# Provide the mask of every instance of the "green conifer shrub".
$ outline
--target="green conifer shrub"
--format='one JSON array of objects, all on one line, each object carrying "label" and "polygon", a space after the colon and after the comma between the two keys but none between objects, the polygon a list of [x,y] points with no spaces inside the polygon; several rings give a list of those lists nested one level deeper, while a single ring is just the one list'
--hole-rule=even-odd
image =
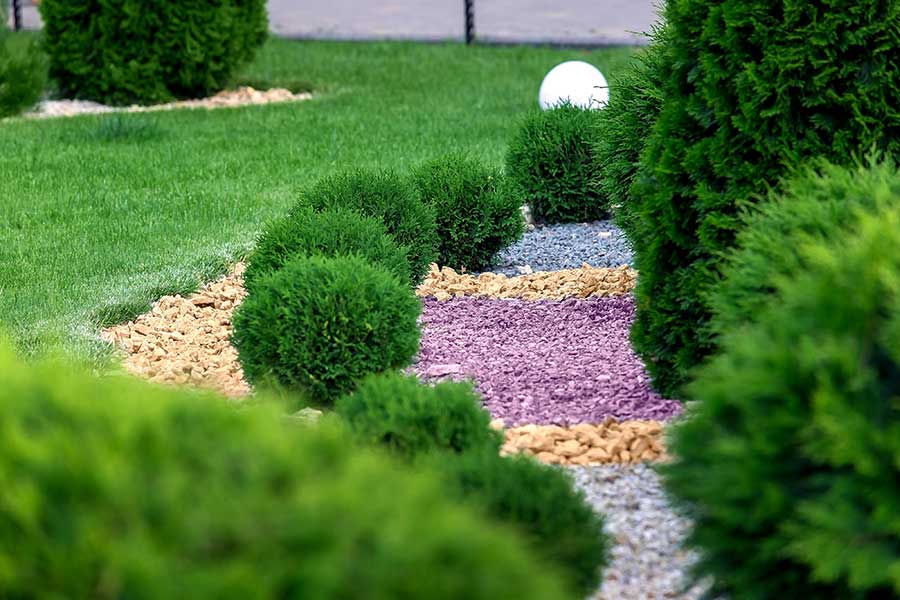
[{"label": "green conifer shrub", "polygon": [[262,277],[281,268],[285,263],[298,256],[315,255],[331,256],[358,255],[372,263],[383,267],[403,281],[410,281],[409,266],[406,249],[399,247],[387,233],[383,224],[378,220],[346,208],[334,208],[319,213],[308,208],[295,210],[288,215],[269,223],[258,239],[255,247],[248,257],[244,277],[245,284],[249,289]]},{"label": "green conifer shrub", "polygon": [[246,376],[254,384],[273,384],[302,393],[313,403],[328,406],[341,395],[352,390],[358,381],[367,375],[408,366],[418,350],[420,331],[417,321],[422,305],[407,285],[385,269],[371,264],[359,256],[327,257],[314,255],[296,257],[279,270],[259,279],[234,314],[232,340]]},{"label": "green conifer shrub", "polygon": [[851,227],[805,244],[800,252],[803,268],[792,277],[777,278],[767,304],[745,328],[723,335],[721,352],[705,365],[687,391],[699,403],[692,414],[672,431],[670,445],[676,460],[663,470],[668,489],[694,524],[687,543],[700,552],[697,574],[715,578],[711,596],[762,600],[771,598],[874,599],[900,596],[900,382],[900,210],[894,208],[854,214]]},{"label": "green conifer shrub", "polygon": [[418,284],[428,270],[430,264],[437,261],[438,239],[434,207],[425,204],[411,181],[391,171],[356,170],[324,177],[311,187],[303,191],[300,199],[293,211],[304,210],[307,206],[319,211],[332,209],[336,207],[355,210],[366,216],[380,219],[396,243],[406,249],[414,284]]},{"label": "green conifer shrub", "polygon": [[711,314],[705,293],[718,276],[722,254],[733,246],[742,205],[755,203],[795,165],[820,156],[844,165],[874,146],[894,156],[900,143],[900,107],[895,100],[900,90],[900,4],[878,0],[844,0],[827,4],[748,0],[679,0],[665,5],[667,49],[672,70],[662,89],[663,105],[644,152],[631,203],[642,234],[632,238],[640,277],[636,291],[637,315],[631,338],[661,393],[676,397],[689,372],[715,348],[707,326]]},{"label": "green conifer shrub", "polygon": [[438,238],[438,264],[456,269],[476,272],[491,265],[493,257],[501,250],[522,236],[524,227],[519,198],[512,192],[499,171],[487,167],[473,157],[460,153],[452,153],[422,164],[414,172],[413,178],[424,202],[435,208]]},{"label": "green conifer shrub", "polygon": [[34,37],[5,32],[0,28],[0,118],[14,116],[36,104],[40,98],[46,85],[47,73],[47,60]]},{"label": "green conifer shrub", "polygon": [[44,45],[49,56],[50,74],[66,97],[86,99],[116,105],[161,103],[177,99],[203,97],[223,89],[228,83],[238,67],[249,61],[267,37],[268,24],[265,0],[212,0],[205,2],[181,2],[169,0],[42,0],[39,6],[43,23]]},{"label": "green conifer shrub", "polygon": [[236,407],[214,395],[151,385],[121,376],[96,378],[65,364],[24,365],[5,347],[0,350],[0,481],[0,589],[10,598],[244,599],[329,598],[436,600],[522,598],[561,600],[572,597],[555,570],[540,563],[525,541],[448,499],[436,474],[410,471],[373,452],[362,452],[333,425],[302,426],[263,405]]},{"label": "green conifer shrub", "polygon": [[432,451],[447,451],[457,453],[475,449],[486,449],[498,453],[502,442],[502,436],[490,427],[490,416],[481,406],[479,397],[470,383],[443,382],[432,386],[420,383],[416,378],[393,374],[369,376],[359,384],[354,392],[339,399],[334,408],[361,442],[386,447],[396,454],[410,458]]},{"label": "green conifer shrub", "polygon": [[506,173],[520,195],[519,200],[528,204],[536,221],[548,223],[593,221],[608,216],[609,203],[607,198],[592,182],[595,159],[593,141],[594,127],[603,111],[583,108],[564,103],[557,107],[531,113],[525,118],[509,144],[506,159]]}]

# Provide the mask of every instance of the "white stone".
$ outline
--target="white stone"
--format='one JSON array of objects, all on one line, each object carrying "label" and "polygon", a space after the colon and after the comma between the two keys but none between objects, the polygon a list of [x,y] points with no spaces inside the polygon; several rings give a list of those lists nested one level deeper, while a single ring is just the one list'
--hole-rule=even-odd
[{"label": "white stone", "polygon": [[572,104],[579,107],[597,109],[605,107],[609,99],[609,90],[607,81],[601,72],[594,66],[582,61],[567,61],[556,66],[546,75],[540,87],[539,94],[539,106],[544,110],[557,106],[567,100]]}]

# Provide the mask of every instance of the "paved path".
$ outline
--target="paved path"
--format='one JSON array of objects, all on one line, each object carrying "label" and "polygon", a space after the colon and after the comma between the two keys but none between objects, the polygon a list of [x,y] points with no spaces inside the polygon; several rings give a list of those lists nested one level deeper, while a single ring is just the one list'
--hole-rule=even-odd
[{"label": "paved path", "polygon": [[[655,0],[475,0],[476,36],[486,41],[521,42],[558,42],[584,44],[627,44],[640,42],[642,38],[634,32],[646,31],[656,19]],[[464,34],[463,0],[269,0],[269,10],[272,31],[280,35],[303,38],[356,39],[382,38],[439,40],[444,39],[461,39]],[[36,9],[26,5],[23,15],[26,28],[40,27]]]}]

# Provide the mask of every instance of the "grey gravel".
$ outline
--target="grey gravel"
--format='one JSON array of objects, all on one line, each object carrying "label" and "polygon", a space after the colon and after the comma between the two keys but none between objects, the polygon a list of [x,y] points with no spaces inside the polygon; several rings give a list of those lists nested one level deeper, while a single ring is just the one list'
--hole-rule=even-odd
[{"label": "grey gravel", "polygon": [[583,490],[590,504],[604,516],[607,530],[614,542],[610,563],[604,571],[604,583],[592,600],[636,600],[667,599],[692,600],[702,597],[706,586],[696,585],[689,590],[684,590],[688,580],[686,573],[694,559],[694,554],[682,548],[681,543],[689,529],[689,523],[671,510],[659,476],[646,464],[630,465],[606,465],[569,468],[577,488]]},{"label": "grey gravel", "polygon": [[511,276],[538,271],[550,271],[577,268],[587,263],[595,267],[616,267],[626,264],[632,264],[632,251],[626,237],[612,221],[599,221],[585,224],[563,224],[539,226],[525,233],[522,239],[499,254],[494,267],[490,271]]}]

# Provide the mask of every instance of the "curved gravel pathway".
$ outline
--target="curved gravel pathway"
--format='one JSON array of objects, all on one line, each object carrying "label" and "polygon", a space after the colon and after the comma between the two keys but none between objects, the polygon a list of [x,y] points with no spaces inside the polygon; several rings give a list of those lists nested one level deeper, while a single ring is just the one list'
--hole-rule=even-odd
[{"label": "curved gravel pathway", "polygon": [[609,417],[618,419],[665,420],[680,414],[681,403],[664,399],[650,389],[648,376],[629,343],[629,331],[634,315],[634,302],[630,296],[578,300],[544,301],[503,300],[463,297],[441,302],[431,298],[424,299],[423,333],[419,358],[412,371],[426,379],[470,377],[474,379],[492,417],[504,420],[508,425],[598,423]]},{"label": "curved gravel pathway", "polygon": [[690,581],[686,575],[695,559],[694,553],[683,549],[681,545],[689,529],[689,522],[679,516],[671,509],[659,476],[647,464],[569,467],[577,488],[584,492],[589,503],[604,516],[607,530],[615,542],[611,554],[611,562],[604,572],[604,582],[595,600],[667,599],[692,600],[702,597],[705,585],[688,586]]},{"label": "curved gravel pathway", "polygon": [[594,267],[616,267],[633,264],[633,254],[626,237],[613,222],[609,220],[583,224],[563,224],[540,226],[525,233],[522,239],[497,255],[495,266],[487,270],[511,276],[538,271],[551,271],[579,268],[584,262]]}]

